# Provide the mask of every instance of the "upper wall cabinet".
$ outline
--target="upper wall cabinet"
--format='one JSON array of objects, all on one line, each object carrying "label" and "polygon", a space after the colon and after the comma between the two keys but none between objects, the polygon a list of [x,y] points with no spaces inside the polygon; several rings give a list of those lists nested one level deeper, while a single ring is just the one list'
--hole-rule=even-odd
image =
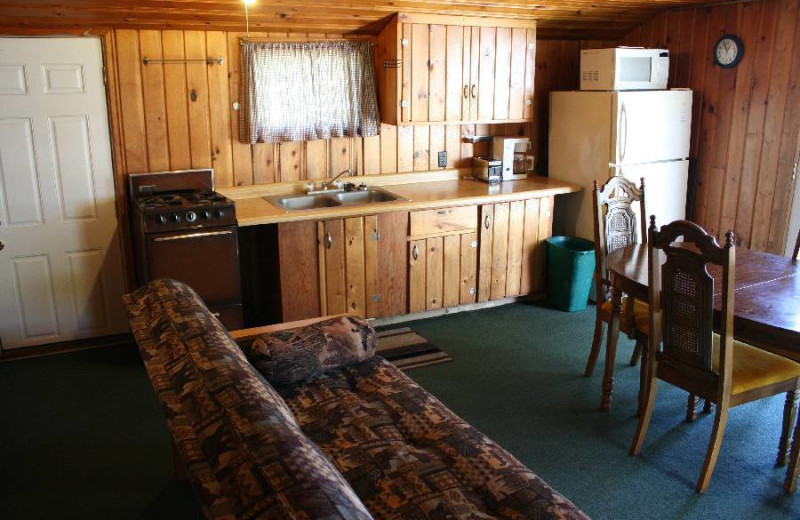
[{"label": "upper wall cabinet", "polygon": [[533,120],[533,106],[536,39],[535,22],[519,20],[408,14],[400,13],[393,18],[378,37],[376,59],[381,116],[383,123],[393,124],[521,122]]}]

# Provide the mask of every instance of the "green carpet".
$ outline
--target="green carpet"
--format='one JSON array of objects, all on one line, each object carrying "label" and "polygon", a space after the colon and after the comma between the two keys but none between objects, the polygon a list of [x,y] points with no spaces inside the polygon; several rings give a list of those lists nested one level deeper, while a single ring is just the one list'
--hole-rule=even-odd
[{"label": "green carpet", "polygon": [[[594,312],[564,313],[533,305],[518,304],[408,323],[417,332],[452,356],[454,362],[411,370],[408,374],[452,409],[503,446],[595,519],[694,518],[800,518],[800,498],[785,495],[782,486],[785,470],[774,466],[783,404],[782,396],[733,409],[721,453],[708,493],[701,496],[693,492],[709,436],[713,416],[702,415],[693,425],[683,422],[687,394],[662,383],[651,428],[641,457],[627,455],[636,424],[635,406],[639,370],[626,365],[633,345],[621,340],[614,398],[610,414],[598,412],[602,361],[591,379],[581,376],[591,340]],[[37,359],[0,363],[0,518],[115,518],[197,518],[198,511],[186,486],[170,484],[171,466],[168,432],[135,350],[117,347]]]}]

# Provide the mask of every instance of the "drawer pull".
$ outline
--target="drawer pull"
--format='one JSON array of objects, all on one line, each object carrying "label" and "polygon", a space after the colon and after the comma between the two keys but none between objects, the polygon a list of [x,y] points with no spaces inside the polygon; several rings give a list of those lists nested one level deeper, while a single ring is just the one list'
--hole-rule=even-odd
[{"label": "drawer pull", "polygon": [[330,232],[327,232],[326,235],[325,240],[325,244],[327,249],[331,249],[331,248],[333,244],[333,240],[332,236]]},{"label": "drawer pull", "polygon": [[412,249],[412,256],[414,260],[418,260],[419,256],[419,249],[417,245],[414,245]]},{"label": "drawer pull", "polygon": [[491,219],[490,215],[486,215],[484,219],[484,223],[485,229],[489,229],[491,225]]},{"label": "drawer pull", "polygon": [[441,210],[437,211],[438,216],[439,215],[447,215],[452,213],[454,211],[452,210]]}]

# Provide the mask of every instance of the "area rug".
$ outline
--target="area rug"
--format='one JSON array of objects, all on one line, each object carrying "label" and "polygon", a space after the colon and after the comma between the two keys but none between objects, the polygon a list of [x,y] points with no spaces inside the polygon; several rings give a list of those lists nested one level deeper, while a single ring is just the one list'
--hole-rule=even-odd
[{"label": "area rug", "polygon": [[426,339],[407,327],[377,331],[378,344],[376,353],[389,361],[402,370],[406,370],[452,361],[451,356],[435,346],[429,343]]}]

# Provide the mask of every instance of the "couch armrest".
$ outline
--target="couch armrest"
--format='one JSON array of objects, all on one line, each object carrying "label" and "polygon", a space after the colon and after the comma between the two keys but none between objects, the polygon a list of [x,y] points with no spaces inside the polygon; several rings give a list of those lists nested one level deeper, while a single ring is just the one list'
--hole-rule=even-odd
[{"label": "couch armrest", "polygon": [[268,334],[285,330],[309,326],[323,321],[342,316],[357,316],[353,314],[339,314],[301,320],[245,329],[234,330],[229,332],[231,336],[237,343],[253,339],[264,334]]}]

